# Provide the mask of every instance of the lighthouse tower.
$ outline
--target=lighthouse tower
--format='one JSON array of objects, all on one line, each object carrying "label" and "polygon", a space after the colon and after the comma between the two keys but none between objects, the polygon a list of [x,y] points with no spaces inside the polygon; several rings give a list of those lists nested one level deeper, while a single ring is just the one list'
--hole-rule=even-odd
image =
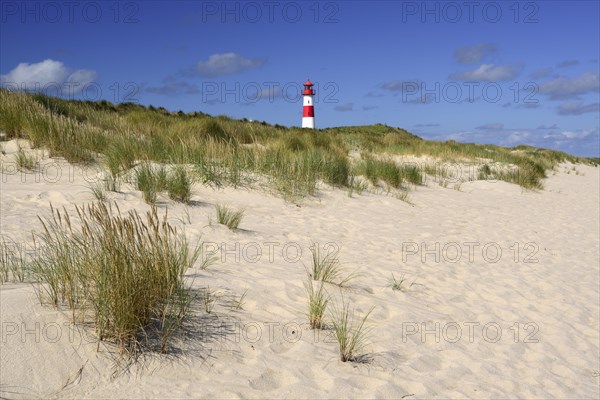
[{"label": "lighthouse tower", "polygon": [[314,110],[313,97],[316,92],[312,89],[313,85],[308,79],[304,84],[303,97],[303,109],[302,128],[308,128],[313,129],[315,128],[314,117]]}]

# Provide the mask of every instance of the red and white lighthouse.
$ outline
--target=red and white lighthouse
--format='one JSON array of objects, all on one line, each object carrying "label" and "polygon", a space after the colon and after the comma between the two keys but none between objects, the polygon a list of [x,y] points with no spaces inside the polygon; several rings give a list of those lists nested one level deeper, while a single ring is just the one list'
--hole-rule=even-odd
[{"label": "red and white lighthouse", "polygon": [[312,89],[313,85],[308,79],[304,84],[303,97],[303,109],[302,128],[308,128],[313,129],[315,128],[314,117],[314,110],[313,97],[316,92]]}]

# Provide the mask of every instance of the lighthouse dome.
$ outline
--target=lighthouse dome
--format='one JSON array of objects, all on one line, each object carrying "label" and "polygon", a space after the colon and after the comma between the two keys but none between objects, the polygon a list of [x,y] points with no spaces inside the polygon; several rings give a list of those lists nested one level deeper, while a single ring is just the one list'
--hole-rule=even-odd
[{"label": "lighthouse dome", "polygon": [[309,80],[307,80],[304,84],[304,89],[302,94],[305,95],[314,95],[315,93],[313,89],[312,90],[313,83]]}]

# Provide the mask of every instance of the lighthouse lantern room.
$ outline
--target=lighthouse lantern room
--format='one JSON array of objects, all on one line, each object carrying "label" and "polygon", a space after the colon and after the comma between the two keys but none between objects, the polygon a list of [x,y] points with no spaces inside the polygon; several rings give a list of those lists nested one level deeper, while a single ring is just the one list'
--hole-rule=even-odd
[{"label": "lighthouse lantern room", "polygon": [[312,89],[313,85],[308,79],[304,84],[303,97],[303,109],[302,128],[308,128],[313,129],[315,128],[314,117],[314,106],[313,97],[316,92]]}]

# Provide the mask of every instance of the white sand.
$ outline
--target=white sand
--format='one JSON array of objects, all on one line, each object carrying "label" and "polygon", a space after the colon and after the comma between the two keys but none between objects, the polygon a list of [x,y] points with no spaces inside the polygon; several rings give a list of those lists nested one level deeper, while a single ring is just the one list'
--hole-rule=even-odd
[{"label": "white sand", "polygon": [[[323,188],[317,198],[306,199],[298,206],[256,191],[226,189],[217,191],[196,184],[193,206],[184,206],[161,198],[160,209],[168,208],[172,223],[181,227],[192,242],[224,243],[232,251],[207,271],[189,270],[196,287],[210,286],[219,296],[213,314],[198,313],[205,329],[183,344],[185,351],[164,357],[149,357],[126,373],[113,377],[114,367],[106,347],[89,340],[69,324],[69,313],[40,305],[30,284],[5,284],[0,287],[2,333],[0,375],[0,396],[11,398],[190,398],[436,398],[599,398],[599,285],[599,195],[600,169],[584,166],[561,165],[545,182],[545,190],[536,194],[503,182],[465,182],[459,191],[432,182],[409,194],[414,207],[391,196],[366,193],[349,198],[345,192]],[[305,326],[306,296],[303,284],[311,242],[337,244],[344,267],[363,274],[340,293],[362,313],[375,306],[369,321],[373,329],[366,352],[370,362],[363,364],[339,362],[336,344],[323,331],[318,338]],[[60,161],[61,179],[37,179],[35,174],[11,173],[9,163],[16,146],[8,145],[2,158],[6,172],[2,175],[0,232],[16,241],[31,243],[31,230],[40,231],[37,215],[49,215],[49,202],[58,207],[94,201],[80,170]],[[238,232],[209,224],[216,202],[247,210]],[[124,210],[148,210],[140,194],[125,186],[124,193],[108,194]],[[244,310],[234,311],[227,307],[232,295],[238,296],[248,289]],[[394,291],[387,286],[392,273],[399,279],[404,273],[406,291]],[[339,303],[340,291],[335,285],[327,288]],[[433,251],[421,257],[421,242]],[[298,245],[302,249],[301,262],[294,262]],[[470,260],[468,242],[477,242]],[[524,262],[532,251],[534,263]],[[495,263],[497,247],[503,251]],[[56,161],[45,159],[42,166]],[[263,254],[255,257],[257,247]]]}]

